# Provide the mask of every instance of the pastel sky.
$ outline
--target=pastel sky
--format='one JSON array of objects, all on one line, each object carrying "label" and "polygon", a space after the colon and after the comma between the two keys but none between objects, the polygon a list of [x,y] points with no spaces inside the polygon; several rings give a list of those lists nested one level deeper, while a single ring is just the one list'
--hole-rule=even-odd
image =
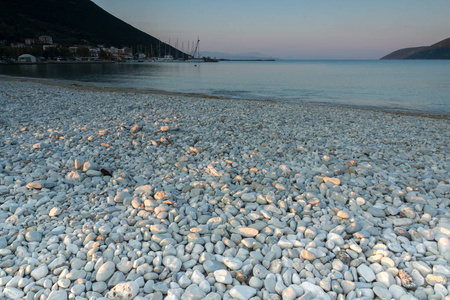
[{"label": "pastel sky", "polygon": [[272,57],[288,59],[376,59],[400,48],[431,45],[450,36],[450,0],[304,0],[229,0],[225,1],[207,0],[91,0],[103,9],[139,29],[161,40],[174,46],[178,38],[179,49],[183,44],[186,51],[188,42],[193,42],[200,38],[200,51],[214,51],[232,53],[259,52]]}]

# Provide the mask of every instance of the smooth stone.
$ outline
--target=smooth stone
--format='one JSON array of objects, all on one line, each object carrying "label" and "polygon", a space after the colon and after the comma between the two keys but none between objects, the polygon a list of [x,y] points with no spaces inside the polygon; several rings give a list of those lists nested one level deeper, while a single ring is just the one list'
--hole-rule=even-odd
[{"label": "smooth stone", "polygon": [[310,260],[315,260],[317,258],[315,254],[314,254],[310,251],[306,250],[302,250],[300,254],[303,259]]},{"label": "smooth stone", "polygon": [[76,284],[70,289],[71,293],[75,295],[80,295],[83,291],[84,293],[85,287],[85,285],[83,284]]},{"label": "smooth stone", "polygon": [[35,182],[31,182],[26,185],[27,188],[30,189],[41,189],[45,186],[44,185],[42,181],[33,181]]},{"label": "smooth stone", "polygon": [[340,283],[343,290],[344,294],[347,294],[354,290],[355,290],[356,287],[354,282],[346,280],[344,280]]},{"label": "smooth stone", "polygon": [[101,266],[97,272],[96,277],[96,281],[100,282],[108,280],[114,273],[115,271],[115,264],[111,261],[107,261],[109,262],[106,262]]},{"label": "smooth stone", "polygon": [[131,133],[135,133],[141,130],[141,127],[137,124],[135,124],[130,130]]},{"label": "smooth stone", "polygon": [[447,280],[446,277],[440,275],[428,274],[425,279],[425,280],[428,284],[433,286],[437,284],[446,284]]},{"label": "smooth stone", "polygon": [[264,282],[260,279],[254,276],[252,276],[249,281],[249,286],[250,286],[258,290],[262,290],[260,289],[264,286]]},{"label": "smooth stone", "polygon": [[368,212],[373,216],[378,218],[382,218],[386,217],[386,215],[384,211],[382,209],[378,208],[371,206],[373,207],[369,207],[367,211]]},{"label": "smooth stone", "polygon": [[194,283],[187,287],[185,291],[181,297],[181,300],[199,300],[203,299],[206,295],[206,294],[198,285]]},{"label": "smooth stone", "polygon": [[297,297],[297,293],[293,287],[289,286],[283,291],[281,295],[283,300],[295,300]]},{"label": "smooth stone", "polygon": [[176,257],[174,256],[165,256],[163,259],[163,265],[167,267],[170,271],[175,273],[181,270],[182,265],[182,261]]},{"label": "smooth stone", "polygon": [[57,282],[58,286],[59,286],[64,289],[68,288],[70,286],[71,282],[69,279],[65,278],[60,278]]},{"label": "smooth stone", "polygon": [[83,171],[86,172],[89,170],[98,170],[99,168],[98,164],[93,162],[88,161],[83,164]]},{"label": "smooth stone", "polygon": [[247,300],[256,295],[257,291],[256,289],[248,286],[238,285],[239,286],[235,286],[230,290],[230,294],[233,298],[241,300]]},{"label": "smooth stone", "polygon": [[243,195],[242,193],[241,199],[245,202],[255,202],[256,200],[256,196],[254,194],[250,193],[244,193]]},{"label": "smooth stone", "polygon": [[388,289],[391,285],[395,284],[395,280],[392,274],[391,274],[387,272],[381,272],[376,274],[376,278],[377,282],[383,283]]},{"label": "smooth stone", "polygon": [[260,232],[256,229],[248,227],[240,227],[242,228],[237,228],[236,231],[237,233],[246,238],[249,238],[257,236],[259,233]]},{"label": "smooth stone", "polygon": [[350,216],[346,211],[340,210],[339,212],[338,210],[337,216],[340,218],[345,219],[349,219],[350,217]]},{"label": "smooth stone", "polygon": [[363,264],[359,266],[358,265],[357,270],[358,274],[363,277],[366,281],[367,282],[371,282],[375,280],[376,278],[374,271],[371,268],[364,264]]},{"label": "smooth stone", "polygon": [[49,296],[48,296],[47,300],[67,300],[68,298],[67,291],[65,290],[56,290],[58,291],[54,291],[50,292]]},{"label": "smooth stone", "polygon": [[24,294],[25,293],[21,290],[13,287],[5,287],[3,290],[4,295],[8,298],[11,299],[19,299],[23,298]]},{"label": "smooth stone", "polygon": [[394,284],[389,287],[389,291],[394,299],[400,299],[400,297],[406,294],[406,291],[401,286]]},{"label": "smooth stone", "polygon": [[125,274],[126,274],[131,270],[133,266],[133,262],[129,261],[125,258],[126,259],[122,259],[116,266],[118,270]]},{"label": "smooth stone", "polygon": [[92,290],[95,292],[101,293],[106,290],[108,286],[107,285],[105,282],[94,282],[92,285]]},{"label": "smooth stone", "polygon": [[419,271],[422,276],[426,277],[427,275],[432,273],[432,270],[425,262],[421,261],[414,261],[412,265],[413,265],[413,268]]},{"label": "smooth stone", "polygon": [[448,262],[450,262],[450,239],[446,237],[440,237],[438,241],[438,249],[440,253],[447,261]]},{"label": "smooth stone", "polygon": [[395,227],[396,226],[408,226],[412,224],[413,224],[414,221],[412,219],[402,218],[397,218],[392,221]]},{"label": "smooth stone", "polygon": [[270,273],[263,265],[259,264],[258,264],[254,266],[253,271],[253,275],[259,278],[260,279],[265,279]]},{"label": "smooth stone", "polygon": [[215,260],[208,260],[203,263],[203,267],[207,273],[211,273],[217,270],[227,269],[226,268],[226,266],[222,263]]},{"label": "smooth stone", "polygon": [[44,264],[40,266],[32,271],[30,274],[36,281],[40,280],[40,279],[45,277],[49,272],[48,267]]},{"label": "smooth stone", "polygon": [[115,271],[114,273],[109,279],[107,283],[108,288],[109,287],[113,287],[119,283],[126,281],[126,277],[125,276],[122,272],[118,271]]},{"label": "smooth stone", "polygon": [[308,292],[310,293],[314,296],[313,297],[312,299],[325,300],[331,300],[331,298],[323,289],[316,285],[306,281],[299,285],[305,292],[305,296]]},{"label": "smooth stone", "polygon": [[90,177],[102,176],[102,172],[97,170],[88,170],[87,172],[86,170],[86,175]]},{"label": "smooth stone", "polygon": [[117,193],[115,197],[114,198],[114,202],[118,203],[122,203],[126,200],[131,198],[131,197],[130,193],[126,192],[127,191],[123,191],[118,193]]},{"label": "smooth stone", "polygon": [[382,300],[390,300],[392,299],[392,295],[389,291],[388,289],[377,286],[376,285],[373,289],[373,292]]},{"label": "smooth stone", "polygon": [[144,186],[139,186],[135,188],[135,193],[150,193],[153,189],[154,188],[150,185],[142,185]]},{"label": "smooth stone", "polygon": [[223,260],[223,264],[232,270],[239,270],[243,264],[243,262],[237,258],[225,257]]},{"label": "smooth stone", "polygon": [[49,215],[50,217],[54,217],[60,215],[62,211],[60,207],[54,207],[50,210]]},{"label": "smooth stone", "polygon": [[213,272],[216,282],[217,282],[225,284],[231,284],[233,280],[230,273],[226,270],[217,270]]},{"label": "smooth stone", "polygon": [[28,231],[25,235],[25,239],[29,242],[40,242],[42,239],[42,234],[36,231]]}]

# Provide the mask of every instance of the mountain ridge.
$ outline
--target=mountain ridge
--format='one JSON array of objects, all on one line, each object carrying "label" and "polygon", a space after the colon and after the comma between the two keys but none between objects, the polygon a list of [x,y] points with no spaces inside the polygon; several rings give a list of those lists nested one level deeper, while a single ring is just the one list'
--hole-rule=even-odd
[{"label": "mountain ridge", "polygon": [[400,49],[393,52],[387,55],[382,57],[381,60],[393,60],[416,59],[450,59],[450,37],[434,44],[430,46],[425,46],[406,48]]}]

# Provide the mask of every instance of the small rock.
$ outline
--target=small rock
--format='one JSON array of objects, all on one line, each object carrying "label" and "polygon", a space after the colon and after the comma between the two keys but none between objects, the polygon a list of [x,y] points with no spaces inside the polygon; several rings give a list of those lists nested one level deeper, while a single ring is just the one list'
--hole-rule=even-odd
[{"label": "small rock", "polygon": [[35,231],[28,231],[25,235],[25,239],[29,242],[40,242],[42,240],[42,236],[39,232]]}]

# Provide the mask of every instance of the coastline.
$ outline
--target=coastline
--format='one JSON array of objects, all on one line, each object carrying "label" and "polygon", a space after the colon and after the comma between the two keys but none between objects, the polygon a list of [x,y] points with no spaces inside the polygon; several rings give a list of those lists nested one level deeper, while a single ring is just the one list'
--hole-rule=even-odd
[{"label": "coastline", "polygon": [[186,299],[295,299],[299,297],[328,299],[349,298],[443,298],[447,295],[450,270],[450,161],[449,157],[450,123],[448,118],[338,106],[250,100],[91,86],[55,81],[0,77],[0,256],[0,297],[56,298],[61,299],[116,297],[141,300],[168,297]]},{"label": "coastline", "polygon": [[378,107],[361,106],[353,105],[347,105],[327,103],[323,104],[319,103],[299,103],[284,101],[249,99],[242,98],[238,99],[233,99],[226,96],[217,96],[198,93],[189,93],[158,90],[153,89],[153,90],[140,89],[132,87],[110,87],[102,86],[81,82],[77,82],[49,79],[23,77],[19,77],[0,75],[0,80],[26,82],[35,82],[52,86],[63,86],[61,87],[80,89],[89,91],[118,92],[130,92],[140,94],[149,94],[188,97],[210,99],[217,99],[237,101],[249,101],[282,103],[296,105],[304,105],[337,107],[337,108],[362,110],[377,111],[397,115],[401,115],[422,117],[438,119],[450,120],[450,115],[431,112],[411,111],[412,110],[393,109]]}]

